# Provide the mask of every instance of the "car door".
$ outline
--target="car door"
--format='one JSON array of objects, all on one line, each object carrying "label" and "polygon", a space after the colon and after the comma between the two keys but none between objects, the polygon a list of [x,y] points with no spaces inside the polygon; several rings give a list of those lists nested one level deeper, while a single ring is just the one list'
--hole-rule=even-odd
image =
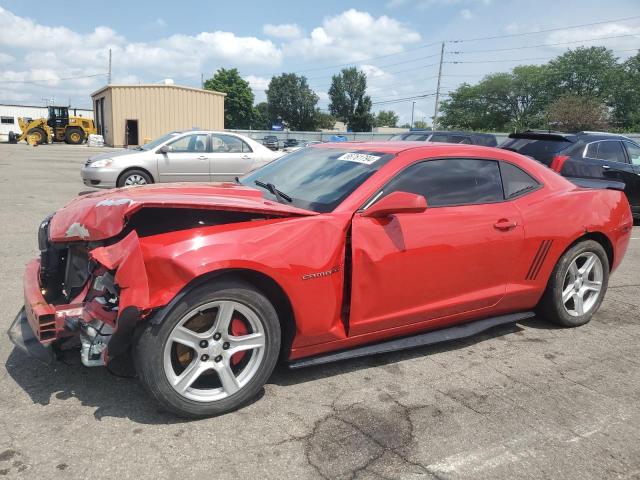
[{"label": "car door", "polygon": [[597,150],[594,151],[594,144],[590,144],[587,148],[587,156],[594,157],[600,161],[600,166],[603,178],[625,183],[625,193],[631,204],[634,196],[636,181],[636,173],[633,166],[629,162],[622,142],[616,139],[604,140],[597,142]]},{"label": "car door", "polygon": [[184,135],[176,139],[165,145],[169,150],[163,154],[158,149],[156,155],[160,182],[199,181],[210,181],[210,154],[208,134],[202,133],[194,133]]},{"label": "car door", "polygon": [[235,177],[241,176],[250,171],[253,164],[256,158],[256,154],[247,143],[240,138],[232,135],[220,134],[212,134],[211,170],[211,176],[213,181],[234,181]]},{"label": "car door", "polygon": [[634,172],[633,181],[628,193],[627,193],[634,215],[640,215],[640,146],[630,141],[624,140],[623,144],[626,150],[627,158],[631,165]]},{"label": "car door", "polygon": [[352,224],[352,284],[349,332],[354,335],[426,321],[440,319],[465,312],[487,310],[504,297],[510,274],[510,269],[522,247],[524,232],[519,211],[511,202],[505,202],[498,161],[471,159],[439,159],[420,162],[409,167],[399,174],[374,197],[376,201],[395,190],[425,195],[428,207],[423,213],[398,214],[385,219],[365,217],[356,212]]}]

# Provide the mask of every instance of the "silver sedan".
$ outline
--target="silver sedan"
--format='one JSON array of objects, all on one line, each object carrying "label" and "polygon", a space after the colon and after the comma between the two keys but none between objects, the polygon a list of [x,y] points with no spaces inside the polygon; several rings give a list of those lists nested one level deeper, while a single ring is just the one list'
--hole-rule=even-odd
[{"label": "silver sedan", "polygon": [[275,152],[247,137],[229,132],[222,132],[189,130],[191,131],[172,132],[151,142],[133,149],[125,149],[97,155],[90,157],[81,170],[81,176],[85,185],[100,188],[110,188],[163,182],[202,181],[233,181],[235,177],[257,169],[281,156],[284,152]]}]

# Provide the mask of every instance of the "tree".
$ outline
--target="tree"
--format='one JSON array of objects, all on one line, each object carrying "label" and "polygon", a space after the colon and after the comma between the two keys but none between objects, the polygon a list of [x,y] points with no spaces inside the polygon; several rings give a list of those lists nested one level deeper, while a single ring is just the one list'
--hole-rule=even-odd
[{"label": "tree", "polygon": [[266,91],[269,113],[272,119],[280,119],[289,126],[292,130],[306,131],[315,129],[315,108],[318,101],[318,97],[309,87],[307,83],[306,77],[297,75],[292,73],[283,73],[281,76],[273,76]]},{"label": "tree", "polygon": [[414,128],[419,129],[427,129],[428,127],[428,125],[426,121],[420,120],[416,120],[414,123]]},{"label": "tree", "polygon": [[342,69],[341,73],[332,77],[332,83],[328,93],[331,101],[329,108],[331,114],[348,125],[349,129],[355,132],[362,131],[370,131],[374,120],[371,110],[372,104],[371,99],[366,93],[366,74],[358,70],[354,67]]},{"label": "tree", "polygon": [[227,95],[224,100],[225,112],[225,128],[246,129],[250,127],[253,114],[253,109],[254,95],[247,81],[241,78],[237,69],[228,69],[220,68],[211,79],[206,80],[204,84],[205,89],[226,93]]},{"label": "tree", "polygon": [[256,105],[253,110],[253,117],[251,127],[256,130],[267,130],[271,129],[272,124],[272,120],[268,112],[268,104],[265,102],[261,102]]},{"label": "tree", "polygon": [[603,130],[608,127],[608,113],[607,108],[603,101],[593,97],[580,96],[573,94],[567,94],[560,97],[548,106],[547,115],[548,124],[553,127],[562,131]]},{"label": "tree", "polygon": [[324,112],[319,109],[316,109],[315,116],[315,129],[333,129],[335,125],[336,121],[335,117],[328,113]]},{"label": "tree", "polygon": [[382,110],[377,113],[374,122],[375,127],[396,127],[397,123],[399,119],[398,115],[392,111],[386,111]]},{"label": "tree", "polygon": [[612,115],[615,126],[621,129],[629,131],[640,131],[640,52],[624,62],[616,72],[616,81],[612,87],[612,97],[610,103],[612,110]]},{"label": "tree", "polygon": [[604,47],[579,47],[574,50],[570,50],[554,59],[548,63],[548,82],[552,94],[551,99],[553,100],[563,95],[569,94],[599,98],[607,101],[611,95],[611,89],[616,79],[617,61],[612,51]]}]

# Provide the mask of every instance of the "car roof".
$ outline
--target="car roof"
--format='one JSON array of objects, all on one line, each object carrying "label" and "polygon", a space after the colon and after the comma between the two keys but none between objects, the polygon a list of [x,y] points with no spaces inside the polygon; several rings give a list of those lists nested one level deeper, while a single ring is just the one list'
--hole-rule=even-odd
[{"label": "car roof", "polygon": [[627,140],[632,141],[631,139],[623,135],[614,133],[590,131],[583,131],[568,133],[555,131],[541,130],[527,130],[527,131],[509,134],[509,138],[516,139],[556,140],[573,142],[574,143],[583,140],[588,140],[593,141],[597,140],[614,139]]},{"label": "car roof", "polygon": [[[428,149],[426,150],[436,149],[440,150],[445,149],[452,149],[453,150],[461,148],[461,144],[439,142],[437,143],[431,143],[420,141],[374,141],[370,142],[354,141],[347,141],[345,142],[331,142],[313,145],[309,148],[334,148],[347,149],[355,151],[364,151],[397,154],[407,150],[420,149]],[[487,151],[495,151],[495,147],[489,147],[464,144],[465,150],[469,149],[478,150],[478,154],[487,153]]]}]

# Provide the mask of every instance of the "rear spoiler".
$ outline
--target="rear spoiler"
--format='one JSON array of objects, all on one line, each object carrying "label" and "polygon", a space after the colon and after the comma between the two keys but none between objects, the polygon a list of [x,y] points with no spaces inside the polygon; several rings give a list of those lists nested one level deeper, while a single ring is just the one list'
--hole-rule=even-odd
[{"label": "rear spoiler", "polygon": [[575,143],[577,139],[560,134],[555,133],[533,132],[522,132],[520,133],[513,133],[509,135],[509,138],[514,139],[521,139],[544,140],[550,140],[563,141],[571,143]]},{"label": "rear spoiler", "polygon": [[621,191],[624,191],[625,187],[625,183],[617,181],[600,179],[591,179],[572,177],[564,177],[573,183],[577,186],[584,188],[597,189],[609,189]]}]

